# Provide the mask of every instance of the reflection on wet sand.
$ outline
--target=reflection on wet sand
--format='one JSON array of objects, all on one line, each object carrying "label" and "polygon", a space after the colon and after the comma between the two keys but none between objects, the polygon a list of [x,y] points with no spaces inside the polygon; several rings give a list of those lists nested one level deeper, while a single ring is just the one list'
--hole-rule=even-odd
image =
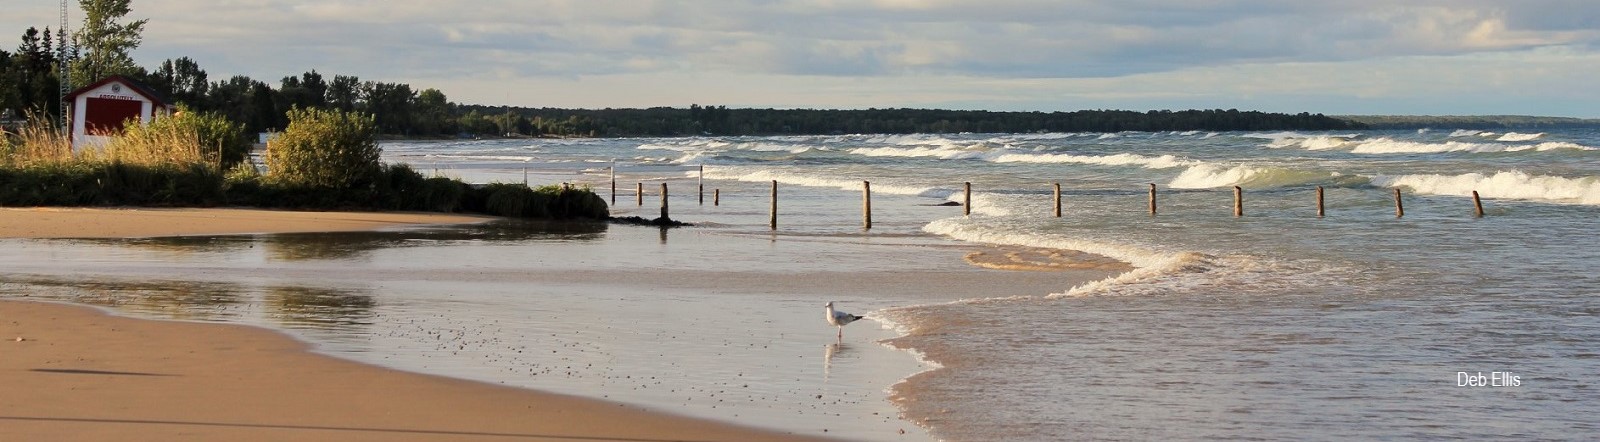
[{"label": "reflection on wet sand", "polygon": [[17,293],[24,296],[98,306],[172,319],[187,320],[222,321],[238,315],[232,311],[247,302],[241,298],[242,286],[230,283],[183,281],[132,281],[108,279],[83,280],[33,278],[17,279],[9,278],[1,286],[6,286],[6,293]]},{"label": "reflection on wet sand", "polygon": [[84,280],[35,278],[11,279],[0,283],[0,293],[11,296],[76,303],[110,308],[121,312],[167,319],[209,321],[234,321],[258,308],[268,317],[288,328],[331,330],[352,330],[371,324],[378,304],[370,290],[342,289],[295,286],[276,286],[260,289],[229,283],[186,281],[132,281],[109,279]]},{"label": "reflection on wet sand", "polygon": [[828,382],[830,377],[834,360],[837,357],[846,357],[846,353],[850,350],[850,346],[842,342],[836,342],[826,346],[824,356],[824,383]]},{"label": "reflection on wet sand", "polygon": [[370,252],[381,249],[465,242],[518,242],[552,240],[567,241],[591,241],[603,238],[609,224],[598,222],[560,222],[529,220],[503,220],[475,225],[368,232],[308,233],[234,236],[194,236],[128,239],[85,240],[94,243],[113,245],[129,245],[145,249],[180,254],[228,253],[261,246],[269,259],[276,261],[303,261],[357,259]]},{"label": "reflection on wet sand", "polygon": [[268,308],[268,314],[286,327],[297,328],[345,329],[372,324],[377,303],[371,293],[363,290],[332,289],[303,287],[272,287],[265,292],[264,303]]}]

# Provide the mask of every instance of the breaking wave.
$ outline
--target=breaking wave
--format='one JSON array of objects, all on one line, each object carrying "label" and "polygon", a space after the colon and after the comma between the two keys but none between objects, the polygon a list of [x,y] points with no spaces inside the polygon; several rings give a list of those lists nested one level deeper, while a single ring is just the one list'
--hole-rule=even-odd
[{"label": "breaking wave", "polygon": [[1229,168],[1211,164],[1203,164],[1190,167],[1169,183],[1169,187],[1181,189],[1204,189],[1237,186],[1249,188],[1267,188],[1291,186],[1322,182],[1334,181],[1347,176],[1332,172],[1319,172],[1299,170],[1278,167],[1241,165]]},{"label": "breaking wave", "polygon": [[[815,174],[791,173],[764,169],[751,171],[725,167],[706,167],[705,178],[710,179],[730,180],[746,182],[764,182],[777,181],[778,183],[811,187],[832,188],[853,191],[860,191],[862,187],[862,180],[815,176]],[[954,189],[885,183],[874,181],[872,188],[875,193],[881,193],[939,198],[947,198],[956,193]]]},{"label": "breaking wave", "polygon": [[1457,175],[1409,175],[1376,177],[1372,179],[1374,185],[1385,187],[1407,187],[1420,194],[1460,196],[1470,196],[1473,191],[1478,191],[1481,197],[1529,200],[1570,204],[1600,205],[1600,177],[1571,178],[1551,176],[1537,176],[1519,171],[1502,171],[1491,175],[1476,173]]},{"label": "breaking wave", "polygon": [[1193,161],[1182,159],[1173,155],[1147,156],[1134,154],[1086,155],[1039,153],[1025,153],[1002,149],[918,147],[910,148],[894,147],[852,148],[851,153],[872,157],[914,157],[935,158],[943,160],[978,160],[999,163],[1028,163],[1079,164],[1113,166],[1136,166],[1148,169],[1162,169],[1180,167],[1197,164]]},{"label": "breaking wave", "polygon": [[[1418,154],[1441,153],[1486,153],[1569,150],[1593,151],[1597,148],[1567,142],[1547,142],[1535,144],[1508,144],[1496,142],[1477,142],[1455,141],[1434,142],[1420,141],[1407,141],[1384,137],[1367,140],[1355,140],[1348,138],[1333,136],[1316,136],[1304,138],[1290,137],[1275,139],[1266,146],[1273,148],[1299,148],[1312,151],[1336,149],[1346,149],[1355,154]],[[1543,136],[1543,134],[1526,135],[1522,134],[1509,134],[1501,137],[1498,141],[1529,141]],[[1506,138],[1511,135],[1520,135],[1516,137]]]},{"label": "breaking wave", "polygon": [[1545,133],[1526,134],[1511,132],[1503,135],[1496,139],[1499,141],[1510,142],[1518,142],[1535,140],[1544,137]]}]

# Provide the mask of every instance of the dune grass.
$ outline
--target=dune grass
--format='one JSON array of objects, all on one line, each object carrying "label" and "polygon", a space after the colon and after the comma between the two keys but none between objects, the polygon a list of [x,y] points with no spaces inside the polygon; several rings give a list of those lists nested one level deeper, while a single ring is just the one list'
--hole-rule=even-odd
[{"label": "dune grass", "polygon": [[559,219],[606,219],[610,215],[604,200],[590,190],[548,186],[535,189],[519,184],[494,184],[477,187],[450,178],[427,178],[403,164],[387,165],[378,162],[372,124],[357,124],[371,119],[350,115],[315,115],[300,111],[300,117],[280,139],[293,142],[283,145],[284,155],[268,162],[272,170],[264,175],[243,158],[249,150],[237,125],[215,116],[182,113],[144,125],[133,124],[102,147],[73,150],[68,136],[43,119],[35,119],[16,133],[0,133],[0,206],[140,206],[205,207],[226,205],[293,209],[390,210],[481,213],[505,217]]}]

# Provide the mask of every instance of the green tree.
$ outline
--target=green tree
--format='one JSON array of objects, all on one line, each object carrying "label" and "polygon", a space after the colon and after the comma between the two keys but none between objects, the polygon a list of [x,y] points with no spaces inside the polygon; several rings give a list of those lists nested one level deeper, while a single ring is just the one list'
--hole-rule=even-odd
[{"label": "green tree", "polygon": [[451,105],[444,94],[440,90],[429,88],[418,93],[414,106],[415,126],[420,133],[426,135],[434,135],[455,132],[450,122]]},{"label": "green tree", "polygon": [[142,40],[142,30],[147,21],[142,19],[124,23],[120,22],[131,12],[130,0],[79,0],[85,16],[83,24],[73,36],[82,56],[72,65],[71,74],[72,85],[86,85],[112,75],[142,76],[143,70],[133,62],[129,52],[138,47]]},{"label": "green tree", "polygon": [[354,189],[374,183],[381,170],[380,158],[381,150],[376,142],[376,123],[371,115],[335,110],[296,108],[288,113],[288,127],[268,145],[267,165],[273,177],[288,185],[341,190]]},{"label": "green tree", "polygon": [[356,111],[360,104],[361,90],[361,83],[358,77],[352,76],[336,75],[326,89],[325,101],[329,107],[346,112]]},{"label": "green tree", "polygon": [[365,110],[376,117],[379,129],[384,133],[393,134],[408,134],[412,123],[412,104],[418,96],[407,84],[375,82],[367,82],[364,88],[364,95],[367,106]]},{"label": "green tree", "polygon": [[208,109],[221,113],[232,121],[244,123],[247,133],[258,133],[273,128],[272,124],[282,115],[271,115],[277,112],[271,99],[271,88],[264,83],[242,75],[237,75],[225,81],[214,82],[209,86],[206,100]]},{"label": "green tree", "polygon": [[169,101],[178,104],[186,104],[192,106],[199,106],[203,104],[209,88],[207,72],[199,67],[198,63],[187,57],[182,57],[177,59],[168,59],[146,78],[146,83],[156,90],[167,94]]},{"label": "green tree", "polygon": [[8,84],[14,91],[11,108],[15,115],[26,115],[31,112],[41,112],[48,115],[59,115],[60,105],[58,97],[59,82],[58,75],[55,71],[56,61],[52,49],[51,34],[48,28],[42,33],[36,28],[30,28],[22,34],[21,44],[12,58]]},{"label": "green tree", "polygon": [[21,107],[20,94],[16,86],[18,82],[14,66],[12,54],[4,50],[0,50],[0,118],[8,117],[14,114],[16,109]]}]

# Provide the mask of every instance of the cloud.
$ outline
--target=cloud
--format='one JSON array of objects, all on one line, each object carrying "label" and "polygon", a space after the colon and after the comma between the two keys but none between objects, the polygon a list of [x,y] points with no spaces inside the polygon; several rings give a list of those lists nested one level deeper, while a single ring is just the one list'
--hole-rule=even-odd
[{"label": "cloud", "polygon": [[[944,0],[555,1],[533,2],[485,1],[446,6],[431,1],[226,1],[198,14],[189,2],[143,1],[135,11],[157,17],[150,26],[151,43],[191,47],[226,45],[332,61],[352,55],[337,49],[342,46],[362,47],[396,60],[457,60],[557,77],[618,71],[714,70],[747,73],[851,76],[925,74],[1074,78],[1128,75],[1246,62],[1314,62],[1422,55],[1446,55],[1595,43],[1600,35],[1590,23],[1600,7],[1581,2],[1532,2],[1512,8],[1490,1],[1332,2],[1145,0],[1119,2],[1010,0],[979,2]],[[1564,7],[1562,14],[1535,14],[1528,9]],[[1553,20],[1546,15],[1580,18]]]},{"label": "cloud", "polygon": [[[175,0],[139,0],[133,4],[135,18],[150,18],[144,46],[135,53],[136,60],[152,66],[167,58],[190,55],[216,76],[240,73],[268,80],[309,70],[420,84],[466,84],[475,82],[579,88],[600,106],[633,100],[616,91],[640,89],[601,80],[624,78],[656,88],[675,88],[671,81],[719,80],[758,96],[758,85],[823,87],[822,97],[841,89],[887,101],[876,105],[917,102],[984,102],[983,95],[960,90],[970,83],[1009,84],[1093,84],[1130,97],[1149,97],[1164,84],[1189,84],[1183,99],[1239,93],[1320,96],[1329,94],[1293,75],[1306,65],[1333,71],[1359,71],[1426,60],[1434,73],[1382,70],[1382,83],[1431,85],[1425,79],[1442,71],[1481,83],[1515,82],[1514,60],[1485,67],[1484,57],[1513,58],[1529,65],[1562,59],[1559,69],[1588,69],[1600,44],[1600,3],[1587,0],[1354,0],[1335,2],[1289,2],[1272,0],[582,0],[436,2],[417,0],[219,0],[202,6]],[[55,22],[54,7],[22,4],[0,18],[0,30]],[[1254,92],[1207,79],[1207,74],[1239,69],[1246,82],[1279,85]],[[1357,91],[1333,84],[1353,100],[1405,91],[1377,85]],[[1009,104],[1007,88],[984,89],[996,105]],[[847,87],[853,84],[900,92],[898,97]],[[1157,85],[1138,80],[1163,78]]]}]

